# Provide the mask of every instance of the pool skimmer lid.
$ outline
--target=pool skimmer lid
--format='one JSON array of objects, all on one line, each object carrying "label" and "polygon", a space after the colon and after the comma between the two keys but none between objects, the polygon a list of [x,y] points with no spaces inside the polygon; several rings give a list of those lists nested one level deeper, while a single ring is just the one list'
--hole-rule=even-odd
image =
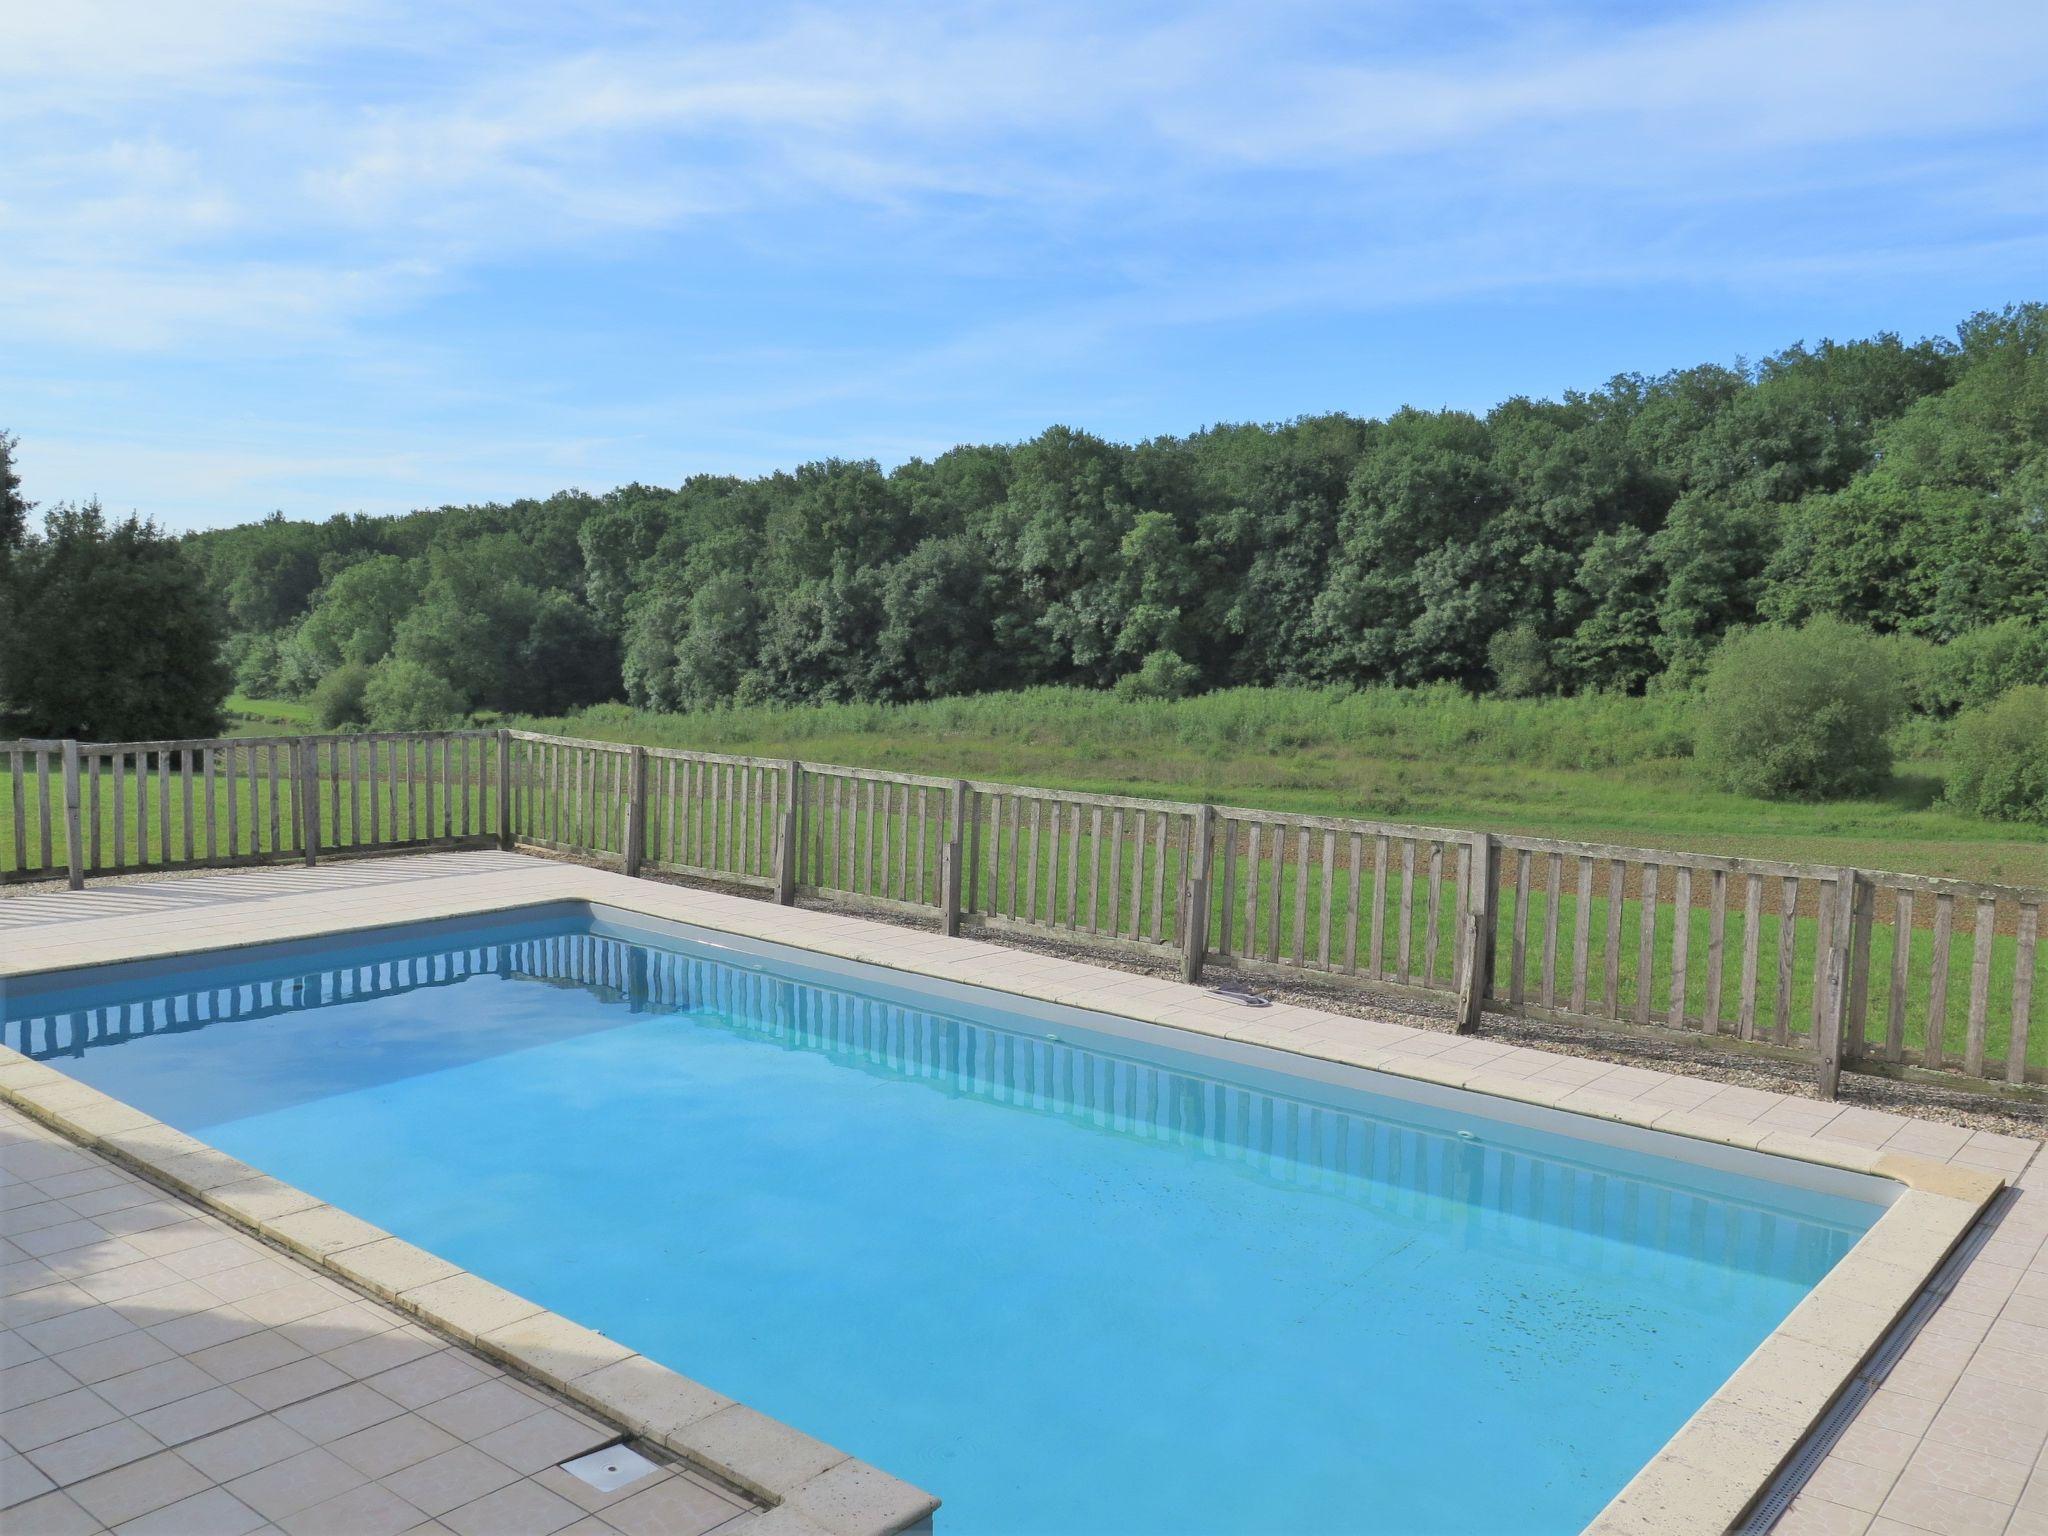
[{"label": "pool skimmer lid", "polygon": [[594,1451],[560,1464],[562,1469],[600,1492],[613,1492],[659,1470],[657,1465],[625,1444],[621,1443]]}]

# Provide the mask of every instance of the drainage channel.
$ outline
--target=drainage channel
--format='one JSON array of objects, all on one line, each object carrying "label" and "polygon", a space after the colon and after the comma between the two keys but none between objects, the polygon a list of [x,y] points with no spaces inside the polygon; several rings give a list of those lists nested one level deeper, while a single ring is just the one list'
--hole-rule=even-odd
[{"label": "drainage channel", "polygon": [[1948,1296],[2019,1196],[2010,1185],[1998,1195],[1981,1219],[1955,1248],[1784,1466],[1735,1529],[1736,1536],[1761,1536],[1772,1528]]}]

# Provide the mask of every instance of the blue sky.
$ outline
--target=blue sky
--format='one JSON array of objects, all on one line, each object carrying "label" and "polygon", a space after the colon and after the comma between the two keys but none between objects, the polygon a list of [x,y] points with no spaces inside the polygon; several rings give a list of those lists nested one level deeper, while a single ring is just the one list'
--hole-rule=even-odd
[{"label": "blue sky", "polygon": [[1946,332],[1970,310],[2048,296],[2048,7],[2035,0],[1798,0],[1700,5],[1488,3],[920,6],[384,4],[71,0],[6,7],[0,78],[0,427],[16,433],[27,492],[41,502],[92,495],[180,527],[493,499],[861,455],[890,464],[966,441],[1022,439],[1057,421],[1128,439],[1226,420],[1493,402],[1836,335]]}]

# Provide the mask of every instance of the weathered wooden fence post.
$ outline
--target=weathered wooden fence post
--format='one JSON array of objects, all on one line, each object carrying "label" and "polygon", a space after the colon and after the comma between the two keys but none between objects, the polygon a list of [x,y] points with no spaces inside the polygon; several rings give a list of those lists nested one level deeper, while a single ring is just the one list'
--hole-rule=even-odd
[{"label": "weathered wooden fence post", "polygon": [[1860,870],[1855,873],[1855,893],[1851,942],[1848,955],[1848,978],[1841,1055],[1842,1064],[1852,1065],[1862,1059],[1865,1053],[1864,1034],[1867,1022],[1872,929],[1874,925],[1876,901],[1876,883]]},{"label": "weathered wooden fence post", "polygon": [[1822,972],[1816,976],[1816,985],[1822,988],[1822,1007],[1814,1041],[1817,1064],[1817,1088],[1820,1099],[1831,1102],[1837,1098],[1847,1025],[1854,985],[1851,973],[1856,946],[1854,940],[1861,877],[1857,869],[1843,868],[1837,871],[1834,890],[1829,897],[1833,904],[1829,950],[1815,959]]},{"label": "weathered wooden fence post", "polygon": [[947,839],[940,853],[940,896],[943,932],[948,936],[958,936],[962,923],[965,832],[969,788],[965,780],[955,780],[950,793]]},{"label": "weathered wooden fence post", "polygon": [[64,811],[67,846],[68,884],[70,890],[81,890],[84,883],[84,853],[82,840],[79,743],[67,738],[62,748]]},{"label": "weathered wooden fence post", "polygon": [[1497,930],[1495,903],[1498,888],[1500,850],[1490,833],[1471,834],[1470,887],[1467,891],[1465,929],[1459,936],[1461,963],[1455,1032],[1465,1035],[1478,1029],[1492,984]]},{"label": "weathered wooden fence post", "polygon": [[1184,872],[1183,887],[1181,980],[1188,984],[1199,983],[1206,959],[1211,913],[1210,889],[1216,815],[1213,805],[1203,803],[1196,814],[1190,868]]},{"label": "weathered wooden fence post", "polygon": [[510,851],[514,845],[512,779],[512,752],[510,729],[501,728],[497,733],[497,805],[498,839],[500,850]]},{"label": "weathered wooden fence post", "polygon": [[776,826],[774,853],[775,857],[775,898],[779,905],[794,905],[800,844],[799,812],[802,768],[800,762],[791,759],[784,767],[782,799]]},{"label": "weathered wooden fence post", "polygon": [[305,866],[312,867],[316,864],[321,832],[318,753],[317,742],[301,737],[293,748],[298,759],[295,765],[299,799],[303,812],[303,861]]},{"label": "weathered wooden fence post", "polygon": [[630,755],[623,855],[623,872],[629,876],[638,876],[641,870],[646,838],[646,809],[647,755],[644,747],[633,746]]}]

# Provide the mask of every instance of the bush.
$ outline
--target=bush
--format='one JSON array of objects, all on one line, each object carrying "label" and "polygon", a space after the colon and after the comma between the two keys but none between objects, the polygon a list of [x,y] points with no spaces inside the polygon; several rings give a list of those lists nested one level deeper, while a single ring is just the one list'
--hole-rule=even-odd
[{"label": "bush", "polygon": [[363,725],[368,719],[365,694],[371,677],[371,668],[361,663],[346,663],[329,672],[312,691],[310,703],[315,721],[322,729],[331,730]]},{"label": "bush", "polygon": [[2048,684],[2048,626],[2011,619],[1962,633],[1947,644],[1935,649],[1927,664],[1923,686],[1926,708],[1945,714],[1993,703],[2017,687]]},{"label": "bush", "polygon": [[438,730],[459,723],[465,714],[464,699],[450,682],[418,661],[390,657],[369,669],[363,700],[368,725],[379,730]]},{"label": "bush", "polygon": [[1115,696],[1124,701],[1147,699],[1176,699],[1184,697],[1194,690],[1199,681],[1199,669],[1169,649],[1159,649],[1148,654],[1138,670],[1119,678],[1115,685]]},{"label": "bush", "polygon": [[1996,819],[2048,824],[2048,685],[2014,687],[1992,703],[1967,709],[1953,722],[1946,799],[1958,808]]},{"label": "bush", "polygon": [[1733,635],[1713,654],[1695,712],[1695,755],[1707,777],[1726,789],[1766,798],[1822,798],[1868,792],[1885,782],[1892,764],[1888,735],[1903,712],[1905,693],[1897,649],[1866,630],[1837,619],[1818,617],[1799,629],[1768,627]]},{"label": "bush", "polygon": [[1507,698],[1537,697],[1552,692],[1556,679],[1551,657],[1551,647],[1535,624],[1526,621],[1497,631],[1487,645],[1488,665],[1496,681],[1496,693]]}]

